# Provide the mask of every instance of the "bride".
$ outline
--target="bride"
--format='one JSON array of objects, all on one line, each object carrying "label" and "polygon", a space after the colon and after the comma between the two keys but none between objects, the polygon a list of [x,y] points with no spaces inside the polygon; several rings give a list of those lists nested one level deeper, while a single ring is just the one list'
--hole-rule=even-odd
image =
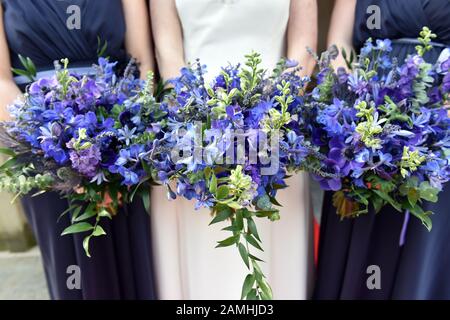
[{"label": "bride", "polygon": [[[265,68],[272,70],[281,57],[297,60],[303,68],[302,75],[310,75],[314,67],[314,61],[306,51],[306,46],[315,49],[317,34],[317,0],[153,0],[150,3],[158,65],[163,80],[177,76],[181,67],[199,58],[202,64],[207,64],[207,81],[220,71],[221,67],[242,62],[245,55],[253,50],[261,54]],[[152,232],[154,240],[159,297],[163,299],[239,299],[243,281],[247,273],[239,255],[234,248],[214,248],[217,240],[221,240],[227,235],[221,230],[226,224],[216,224],[208,227],[211,217],[207,209],[195,211],[193,202],[179,198],[170,202],[166,200],[166,191],[164,187],[155,187],[152,191]],[[261,256],[266,262],[263,267],[276,299],[305,299],[309,297],[313,263],[312,258],[312,219],[308,177],[304,174],[296,174],[287,180],[288,188],[279,192],[278,200],[283,206],[280,211],[281,220],[274,222],[260,219],[257,223],[265,251]]]}]

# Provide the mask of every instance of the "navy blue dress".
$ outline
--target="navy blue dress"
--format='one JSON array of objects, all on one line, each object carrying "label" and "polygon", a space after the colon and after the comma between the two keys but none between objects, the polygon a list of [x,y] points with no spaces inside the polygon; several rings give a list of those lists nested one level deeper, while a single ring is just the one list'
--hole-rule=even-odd
[{"label": "navy blue dress", "polygon": [[[322,216],[317,279],[314,295],[315,299],[450,299],[450,185],[447,184],[440,196],[439,202],[434,204],[430,203],[425,204],[426,209],[433,211],[433,228],[429,233],[417,218],[411,217],[407,226],[405,245],[399,246],[399,240],[405,215],[390,207],[386,207],[378,214],[371,213],[354,219],[340,220],[331,202],[332,192],[326,192]],[[354,36],[354,47],[358,50],[368,37],[385,39],[416,38],[423,26],[427,26],[439,36],[434,41],[450,46],[450,0],[358,0],[355,15]],[[369,15],[366,11],[369,5],[378,5],[381,10],[381,29],[369,30],[365,24]],[[380,266],[381,276],[381,289],[368,290],[366,282],[372,271],[367,274],[367,268],[371,265]],[[393,44],[393,54],[401,61],[409,54],[415,52],[415,44]],[[434,62],[442,49],[436,48],[424,57],[430,62]]]},{"label": "navy blue dress", "polygon": [[[123,208],[113,220],[103,222],[107,236],[97,238],[90,243],[91,258],[86,257],[82,245],[83,235],[68,236],[60,237],[61,231],[70,224],[67,214],[57,223],[58,216],[68,207],[68,203],[55,193],[47,193],[36,197],[23,197],[22,202],[27,217],[32,227],[41,251],[50,295],[52,299],[155,299],[155,286],[153,272],[150,227],[150,219],[140,200]],[[12,67],[21,67],[17,54],[30,57],[36,65],[38,70],[49,70],[53,68],[53,61],[68,57],[72,65],[89,66],[97,60],[97,37],[108,43],[106,55],[112,59],[125,61],[126,55],[124,46],[125,24],[121,0],[115,0],[19,0],[3,0],[4,26],[10,51]],[[67,267],[77,265],[81,273],[81,289],[70,290],[67,286],[67,279],[72,273]],[[75,11],[67,10],[70,5],[76,5],[80,10],[80,29],[68,29],[67,20]]]}]

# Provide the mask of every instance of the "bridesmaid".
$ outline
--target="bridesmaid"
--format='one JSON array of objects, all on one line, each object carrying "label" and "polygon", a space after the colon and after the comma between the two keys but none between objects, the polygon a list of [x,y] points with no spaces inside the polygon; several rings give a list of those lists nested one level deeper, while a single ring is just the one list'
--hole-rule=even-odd
[{"label": "bridesmaid", "polygon": [[[378,215],[370,214],[361,216],[354,220],[348,219],[341,222],[331,202],[331,192],[326,193],[322,217],[321,236],[317,281],[315,292],[315,299],[450,299],[450,231],[450,218],[449,211],[450,187],[447,183],[438,203],[427,203],[425,208],[434,212],[432,229],[429,233],[417,218],[405,219],[404,213],[400,213],[391,207],[385,207]],[[427,26],[437,34],[433,50],[424,55],[428,62],[435,62],[443,48],[450,45],[450,0],[395,0],[391,1],[375,0],[337,0],[333,13],[328,42],[348,51],[354,48],[359,51],[367,38],[378,39],[390,38],[393,42],[392,55],[398,57],[400,62],[409,54],[414,53],[418,35],[423,26]],[[366,272],[370,265],[379,266],[381,273],[381,289],[368,290],[366,282],[371,273]],[[380,7],[381,29],[368,30],[366,22],[369,17],[367,7],[373,5]],[[407,231],[404,245],[400,246],[399,241],[402,228]],[[344,66],[344,60],[341,56],[336,62],[336,66]]]},{"label": "bridesmaid", "polygon": [[[17,55],[29,56],[35,63],[39,72],[53,69],[53,61],[68,57],[71,66],[90,67],[97,59],[97,37],[107,42],[106,56],[126,64],[128,55],[135,57],[140,64],[141,75],[145,76],[148,71],[153,69],[153,61],[148,17],[145,0],[62,0],[58,1],[52,0],[2,0],[0,10],[0,104],[1,119],[8,119],[6,107],[24,88],[27,84],[21,83],[20,90],[11,73],[11,67],[21,68]],[[57,223],[58,216],[68,207],[67,202],[52,192],[35,197],[25,197],[22,201],[24,210],[36,236],[41,252],[50,295],[52,299],[155,299],[150,237],[149,218],[140,201],[123,208],[119,214],[104,227],[108,235],[92,242],[91,259],[86,257],[82,247],[82,235],[60,237],[61,231],[70,224],[67,214]],[[73,265],[78,266],[81,273],[81,289],[70,290],[66,283],[68,277],[73,274]],[[80,28],[69,28],[66,22],[72,14],[77,14],[77,7],[81,13],[79,17]],[[75,6],[75,11],[71,11],[69,6]]]},{"label": "bridesmaid", "polygon": [[[262,55],[264,67],[271,71],[282,55],[297,60],[304,67],[303,74],[310,75],[314,66],[314,62],[305,47],[315,48],[317,33],[317,2],[313,0],[151,0],[151,10],[158,64],[162,77],[166,80],[178,75],[181,67],[197,58],[209,68],[205,80],[210,81],[228,62],[235,64],[244,60],[244,55],[254,50]],[[195,299],[238,299],[246,272],[245,266],[234,248],[215,249],[216,241],[223,239],[226,235],[221,229],[225,224],[208,225],[211,219],[209,211],[205,209],[195,213],[193,202],[180,198],[171,202],[165,202],[166,192],[162,186],[152,189],[153,236],[155,241],[156,266],[159,282],[159,292],[162,298]],[[278,200],[282,203],[281,220],[273,223],[266,219],[257,221],[265,251],[261,256],[266,262],[263,266],[273,289],[275,299],[304,299],[309,297],[312,264],[312,232],[308,177],[300,173],[288,179],[289,188],[280,192]]]}]

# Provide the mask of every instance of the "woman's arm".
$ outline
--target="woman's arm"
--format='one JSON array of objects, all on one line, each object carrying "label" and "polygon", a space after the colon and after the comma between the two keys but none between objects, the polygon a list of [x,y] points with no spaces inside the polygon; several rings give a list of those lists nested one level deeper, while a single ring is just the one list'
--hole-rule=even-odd
[{"label": "woman's arm", "polygon": [[1,4],[0,6],[0,69],[0,121],[9,120],[10,118],[9,114],[6,109],[7,105],[14,101],[15,98],[19,96],[21,92],[14,82],[11,69],[9,50],[4,30],[3,19],[3,10]]},{"label": "woman's arm", "polygon": [[150,12],[152,23],[155,42],[156,54],[156,58],[158,63],[159,71],[163,80],[167,80],[178,75],[181,67],[185,66],[184,55],[182,30],[175,3],[175,0],[150,0]]},{"label": "woman's arm", "polygon": [[318,25],[317,0],[291,0],[289,24],[288,25],[287,46],[288,44],[287,53],[288,58],[298,61],[302,68],[301,75],[311,76],[315,65],[315,59],[307,52],[306,48],[308,47],[315,51],[317,47]]},{"label": "woman's arm", "polygon": [[128,53],[137,60],[140,65],[141,78],[146,79],[148,71],[153,71],[155,70],[152,38],[148,14],[147,13],[146,0],[122,0],[126,26],[125,45]]},{"label": "woman's arm", "polygon": [[[354,22],[355,16],[356,0],[336,0],[332,15],[331,22],[328,34],[328,46],[336,45],[340,52],[344,49],[348,55],[353,49],[352,42]],[[341,54],[334,60],[333,65],[335,68],[342,67],[347,68],[345,61]]]}]

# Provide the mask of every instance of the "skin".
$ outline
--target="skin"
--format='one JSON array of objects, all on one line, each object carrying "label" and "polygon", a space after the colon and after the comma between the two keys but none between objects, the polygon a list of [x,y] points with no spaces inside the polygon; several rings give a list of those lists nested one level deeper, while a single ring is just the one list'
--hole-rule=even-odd
[{"label": "skin", "polygon": [[[154,69],[154,62],[153,51],[149,18],[147,14],[146,0],[122,0],[125,21],[127,28],[125,36],[125,46],[128,52],[131,56],[135,57],[140,65],[141,77],[146,78],[147,72]],[[5,107],[21,94],[19,89],[14,82],[11,70],[9,50],[5,34],[3,19],[3,9],[0,4],[0,61],[3,61],[0,65],[0,121],[11,119]]]},{"label": "skin", "polygon": [[[328,35],[328,46],[335,45],[341,52],[343,48],[349,54],[353,49],[352,41],[355,16],[356,0],[336,0],[331,19]],[[348,70],[344,59],[340,53],[338,57],[332,64],[335,68],[342,67]]]},{"label": "skin", "polygon": [[[175,4],[175,0],[150,0],[150,11],[155,42],[156,57],[162,78],[166,80],[177,76],[181,67],[185,66],[182,29]],[[315,61],[306,50],[306,46],[316,51],[317,43],[317,15],[317,0],[291,0],[290,11],[290,15],[287,33],[287,58],[299,61],[303,69],[300,71],[301,75],[311,75],[315,65]]]}]

